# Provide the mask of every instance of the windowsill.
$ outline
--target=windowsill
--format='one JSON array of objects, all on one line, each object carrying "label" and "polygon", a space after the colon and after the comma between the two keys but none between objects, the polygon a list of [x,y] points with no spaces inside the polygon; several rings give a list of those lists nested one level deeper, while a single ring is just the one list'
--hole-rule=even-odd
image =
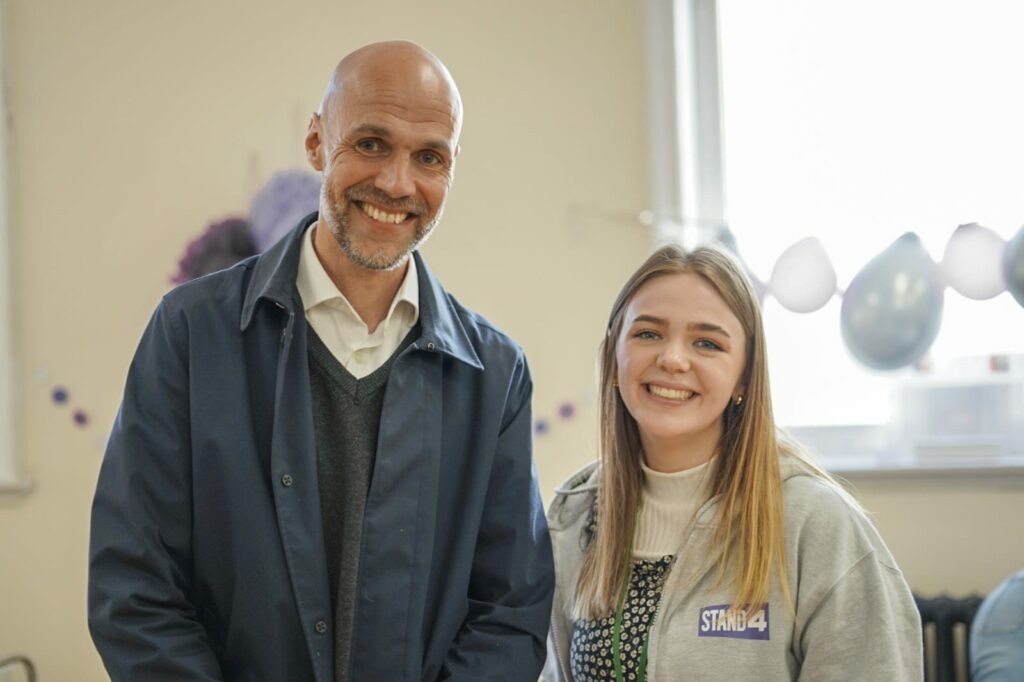
[{"label": "windowsill", "polygon": [[6,479],[0,481],[0,496],[5,496],[24,495],[30,493],[34,487],[33,481],[29,479]]},{"label": "windowsill", "polygon": [[987,479],[1024,478],[1024,454],[989,457],[946,457],[939,459],[878,457],[866,456],[818,456],[817,461],[830,472],[843,477],[865,479],[912,479],[916,478],[943,479],[983,478]]}]

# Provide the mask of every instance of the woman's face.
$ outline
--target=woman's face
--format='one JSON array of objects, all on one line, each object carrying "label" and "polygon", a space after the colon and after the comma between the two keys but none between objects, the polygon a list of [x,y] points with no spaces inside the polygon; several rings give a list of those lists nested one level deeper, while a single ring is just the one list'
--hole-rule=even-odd
[{"label": "woman's face", "polygon": [[740,383],[746,360],[746,340],[741,324],[711,284],[700,275],[684,273],[656,277],[643,285],[632,298],[624,313],[623,326],[616,344],[617,378],[622,399],[639,427],[641,440],[648,457],[656,451],[707,449],[708,457],[717,445],[721,434],[722,415],[729,402],[743,392]]}]

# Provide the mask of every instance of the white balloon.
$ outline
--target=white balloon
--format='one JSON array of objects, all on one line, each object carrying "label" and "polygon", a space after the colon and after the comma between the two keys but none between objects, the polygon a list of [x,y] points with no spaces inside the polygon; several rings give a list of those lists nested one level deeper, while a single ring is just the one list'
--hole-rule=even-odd
[{"label": "white balloon", "polygon": [[990,299],[1007,289],[1002,264],[1006,242],[994,231],[975,223],[959,225],[947,243],[941,265],[943,279],[948,285],[967,298],[978,300]]},{"label": "white balloon", "polygon": [[769,290],[782,306],[791,311],[801,313],[808,313],[819,309],[827,303],[836,290],[836,273],[822,244],[817,238],[809,237],[797,242],[785,250],[776,262],[769,281]]}]

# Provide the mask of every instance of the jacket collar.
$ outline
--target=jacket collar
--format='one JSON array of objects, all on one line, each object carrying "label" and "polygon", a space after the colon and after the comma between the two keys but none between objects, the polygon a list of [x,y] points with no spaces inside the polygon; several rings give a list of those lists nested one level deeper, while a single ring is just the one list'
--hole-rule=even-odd
[{"label": "jacket collar", "polygon": [[[252,322],[257,304],[262,300],[270,301],[291,313],[302,312],[302,307],[296,285],[298,266],[303,234],[319,217],[315,211],[303,218],[293,230],[257,258],[242,307],[240,327],[244,332]],[[437,279],[426,266],[419,252],[414,251],[418,274],[421,335],[417,343],[418,347],[445,353],[481,371],[483,367],[451,300]]]}]

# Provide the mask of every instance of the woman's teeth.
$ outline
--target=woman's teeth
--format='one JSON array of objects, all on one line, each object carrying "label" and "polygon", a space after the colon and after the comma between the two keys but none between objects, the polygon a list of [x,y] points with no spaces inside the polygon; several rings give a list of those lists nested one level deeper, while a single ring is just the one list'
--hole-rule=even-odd
[{"label": "woman's teeth", "polygon": [[392,224],[397,224],[402,222],[407,219],[409,213],[390,213],[386,212],[366,203],[360,203],[360,206],[365,213],[376,221]]},{"label": "woman's teeth", "polygon": [[666,388],[648,384],[647,388],[650,393],[656,396],[669,399],[678,400],[687,400],[693,396],[695,392]]}]

